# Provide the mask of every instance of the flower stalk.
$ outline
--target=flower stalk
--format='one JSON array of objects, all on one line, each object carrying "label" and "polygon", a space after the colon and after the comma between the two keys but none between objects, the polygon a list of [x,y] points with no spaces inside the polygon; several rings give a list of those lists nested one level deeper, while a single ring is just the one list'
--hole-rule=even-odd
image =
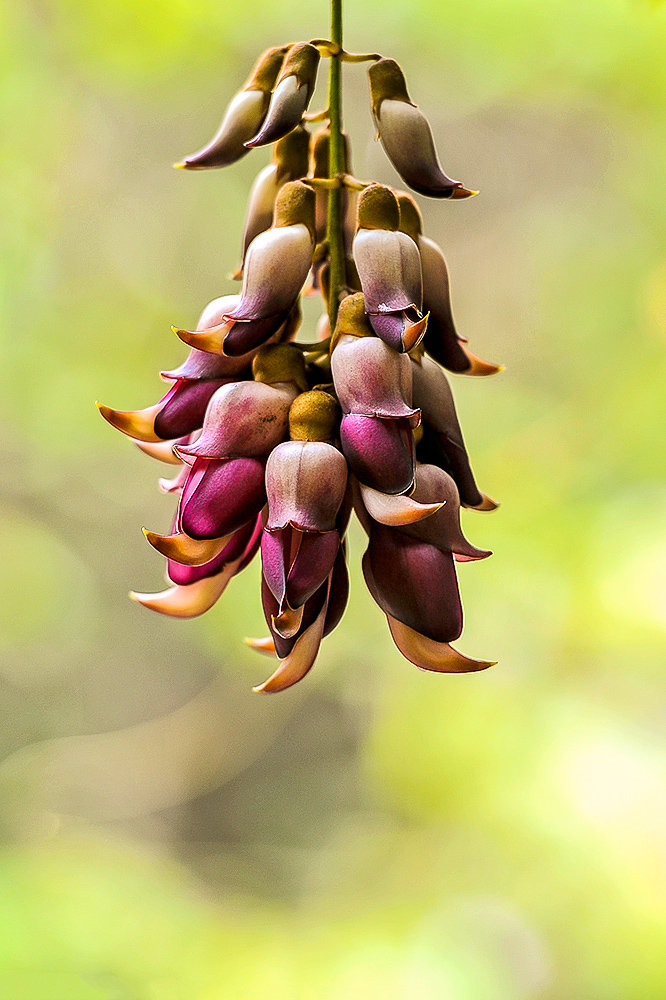
[{"label": "flower stalk", "polygon": [[[329,62],[329,84],[328,101],[330,134],[329,147],[329,179],[340,178],[344,169],[344,139],[342,133],[342,88],[341,55],[343,40],[342,9],[342,0],[331,0],[331,39],[335,47]],[[344,246],[342,228],[342,190],[339,186],[329,191],[326,236],[329,249],[329,293],[328,310],[330,329],[334,329],[341,296],[346,283]]]}]

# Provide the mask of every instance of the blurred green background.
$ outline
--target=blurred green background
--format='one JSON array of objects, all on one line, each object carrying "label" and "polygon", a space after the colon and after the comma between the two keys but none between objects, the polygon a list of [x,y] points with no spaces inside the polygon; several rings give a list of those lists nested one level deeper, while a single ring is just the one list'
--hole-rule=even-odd
[{"label": "blurred green background", "polygon": [[[664,996],[666,832],[660,689],[664,650],[664,344],[666,333],[666,105],[666,7],[643,0],[468,0],[464,3],[347,0],[345,18],[348,49],[376,49],[401,61],[415,99],[430,116],[445,169],[483,193],[468,203],[424,203],[427,232],[443,246],[450,265],[457,325],[479,355],[508,366],[495,380],[452,379],[479,486],[503,502],[496,515],[465,514],[465,531],[494,558],[459,570],[467,620],[461,650],[500,662],[479,676],[422,674],[399,656],[358,572],[363,537],[352,533],[353,603],[306,682],[273,699],[251,694],[271,665],[241,644],[244,635],[263,634],[256,565],[235,581],[219,606],[193,623],[164,620],[126,601],[127,589],[160,590],[162,567],[139,528],[168,529],[173,502],[156,491],[157,466],[100,420],[92,401],[128,408],[150,405],[163,393],[156,372],[179,362],[185,352],[168,327],[192,324],[206,302],[232,288],[247,189],[269,154],[260,150],[227,170],[186,175],[170,164],[206,141],[260,49],[286,40],[327,34],[325,3],[115,0],[114,4],[10,0],[0,12],[3,272],[3,570],[0,583],[0,834],[0,996],[9,1000],[350,1000],[381,996],[393,1000],[655,1000]],[[396,181],[373,135],[363,67],[345,69],[346,115],[358,176]]]}]

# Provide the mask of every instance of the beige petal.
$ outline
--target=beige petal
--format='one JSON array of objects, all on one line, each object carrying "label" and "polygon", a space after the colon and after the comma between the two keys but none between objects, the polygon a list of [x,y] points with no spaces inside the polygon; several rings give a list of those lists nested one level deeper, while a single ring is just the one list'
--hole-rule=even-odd
[{"label": "beige petal", "polygon": [[268,637],[254,638],[246,637],[244,640],[245,644],[256,651],[266,655],[275,657],[276,655],[275,644],[273,638],[269,636]]},{"label": "beige petal", "polygon": [[486,362],[472,353],[465,345],[461,344],[461,349],[469,360],[471,367],[460,374],[468,376],[475,376],[480,377],[494,375],[504,370],[503,366]]},{"label": "beige petal", "polygon": [[182,532],[171,535],[162,535],[143,528],[142,530],[149,543],[161,554],[181,564],[191,566],[200,566],[214,559],[223,549],[231,538],[230,534],[215,539],[197,540]]},{"label": "beige petal", "polygon": [[141,410],[133,411],[118,411],[98,402],[96,404],[99,411],[106,421],[126,435],[145,442],[157,442],[163,440],[155,434],[154,427],[155,419],[163,405],[161,401],[152,406]]},{"label": "beige petal", "polygon": [[258,693],[275,693],[286,689],[297,683],[306,675],[313,665],[317,656],[323,635],[327,608],[325,604],[316,620],[297,640],[291,652],[280,664],[274,673],[262,684],[252,689]]},{"label": "beige petal", "polygon": [[294,610],[287,605],[283,611],[279,615],[272,618],[272,624],[275,631],[281,636],[286,639],[293,637],[298,632],[303,618],[304,605]]},{"label": "beige petal", "polygon": [[173,451],[174,440],[150,442],[135,440],[135,443],[140,450],[151,457],[166,464],[175,465],[182,465],[181,461]]},{"label": "beige petal", "polygon": [[496,501],[486,494],[482,493],[483,500],[481,504],[474,506],[463,504],[464,508],[480,511],[487,512],[495,510],[500,506],[500,503]]},{"label": "beige petal", "polygon": [[182,329],[176,327],[172,327],[173,332],[185,343],[192,347],[205,352],[217,354],[223,353],[223,342],[226,335],[234,324],[233,321],[225,321],[217,326],[211,327],[203,331],[190,331]]},{"label": "beige petal", "polygon": [[160,593],[148,594],[130,592],[130,597],[145,607],[163,614],[180,618],[190,618],[198,616],[210,609],[220,597],[239,566],[241,560],[236,560],[228,565],[217,575],[200,580],[188,585],[175,585]]},{"label": "beige petal", "polygon": [[448,643],[437,642],[419,633],[388,615],[388,622],[392,637],[399,651],[409,660],[421,669],[437,672],[460,673],[479,671],[495,665],[497,661],[486,661],[471,659],[458,652]]},{"label": "beige petal", "polygon": [[430,516],[440,510],[446,501],[422,504],[405,495],[390,495],[381,493],[363,484],[359,484],[364,506],[373,519],[381,523],[390,526],[398,526],[414,523]]}]

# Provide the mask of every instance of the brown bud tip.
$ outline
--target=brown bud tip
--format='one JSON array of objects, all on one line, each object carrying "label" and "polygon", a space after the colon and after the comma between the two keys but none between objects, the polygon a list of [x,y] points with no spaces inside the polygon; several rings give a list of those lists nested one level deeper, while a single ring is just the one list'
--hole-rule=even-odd
[{"label": "brown bud tip", "polygon": [[416,242],[418,237],[423,233],[423,218],[419,207],[412,195],[403,191],[396,191],[400,212],[400,221],[399,226],[400,230],[408,235]]},{"label": "brown bud tip", "polygon": [[297,76],[300,81],[308,84],[313,88],[320,59],[320,53],[316,47],[306,42],[299,42],[290,47],[284,60],[277,82],[279,84],[282,80],[291,75]]},{"label": "brown bud tip", "polygon": [[455,200],[464,199],[476,196],[480,193],[479,191],[467,189],[461,184],[454,187],[450,195],[451,200]]},{"label": "brown bud tip", "polygon": [[[311,169],[313,177],[329,177],[330,128],[326,126],[314,135],[311,148]],[[342,173],[349,173],[349,142],[347,133],[343,132],[343,162]]]},{"label": "brown bud tip", "polygon": [[341,413],[339,405],[336,399],[328,393],[322,390],[312,390],[301,394],[292,403],[289,413],[289,427],[291,439],[301,441],[321,441],[328,442],[333,441],[337,434]]},{"label": "brown bud tip", "polygon": [[279,344],[265,345],[259,349],[253,361],[252,366],[253,375],[255,380],[269,384],[280,382],[292,382],[303,392],[307,391],[308,387],[304,360],[302,352],[291,344]]},{"label": "brown bud tip", "polygon": [[289,45],[269,48],[260,55],[254,67],[243,88],[245,90],[259,90],[269,94],[275,84],[286,54],[289,49]]},{"label": "brown bud tip", "polygon": [[381,229],[396,231],[400,223],[400,210],[397,198],[389,187],[380,184],[372,183],[359,194],[357,217],[357,223],[358,229]]},{"label": "brown bud tip", "polygon": [[382,58],[373,63],[369,68],[368,72],[373,112],[377,116],[379,106],[384,99],[403,101],[407,103],[412,103],[408,95],[405,78],[402,69],[394,59]]},{"label": "brown bud tip", "polygon": [[368,320],[365,310],[365,300],[362,291],[344,297],[339,307],[331,348],[333,350],[341,337],[347,335],[358,337],[375,336],[374,332]]},{"label": "brown bud tip", "polygon": [[274,212],[274,224],[277,228],[301,223],[307,226],[311,233],[314,234],[315,224],[315,193],[313,189],[299,180],[286,183],[281,189],[276,198]]}]

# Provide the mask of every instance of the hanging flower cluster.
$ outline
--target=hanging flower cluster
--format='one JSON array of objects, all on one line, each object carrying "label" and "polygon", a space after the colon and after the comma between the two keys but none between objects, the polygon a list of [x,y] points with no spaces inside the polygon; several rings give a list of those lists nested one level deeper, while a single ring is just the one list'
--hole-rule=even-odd
[{"label": "hanging flower cluster", "polygon": [[[191,350],[179,368],[161,373],[170,388],[155,405],[133,412],[98,405],[103,417],[155,458],[175,466],[175,477],[159,484],[179,499],[170,534],[144,531],[149,543],[166,558],[167,591],[132,595],[142,606],[184,619],[207,611],[260,550],[262,569],[261,596],[269,637],[247,641],[254,649],[278,658],[277,670],[255,691],[281,691],[301,679],[314,664],[322,639],[340,622],[348,599],[346,527],[354,510],[368,536],[362,571],[370,593],[385,614],[397,649],[421,669],[445,672],[477,671],[492,664],[464,656],[450,645],[462,632],[462,611],[454,562],[484,559],[492,553],[473,547],[460,530],[460,506],[488,512],[498,505],[478,489],[460,430],[449,382],[442,368],[476,377],[500,370],[471,354],[452,317],[447,266],[441,249],[423,233],[422,216],[412,195],[377,183],[364,183],[351,176],[347,141],[331,111],[307,114],[321,56],[352,62],[368,59],[371,103],[380,141],[403,182],[421,195],[456,200],[475,194],[442,172],[427,119],[409,98],[403,73],[395,61],[377,56],[352,56],[333,43],[319,40],[272,48],[262,55],[242,90],[233,98],[212,141],[177,165],[190,171],[230,165],[256,147],[274,143],[273,161],[260,172],[250,192],[239,270],[241,292],[216,298],[203,310],[195,330],[174,330]],[[314,343],[296,342],[303,294],[320,294],[324,307]],[[312,135],[307,125],[323,122]]]}]

